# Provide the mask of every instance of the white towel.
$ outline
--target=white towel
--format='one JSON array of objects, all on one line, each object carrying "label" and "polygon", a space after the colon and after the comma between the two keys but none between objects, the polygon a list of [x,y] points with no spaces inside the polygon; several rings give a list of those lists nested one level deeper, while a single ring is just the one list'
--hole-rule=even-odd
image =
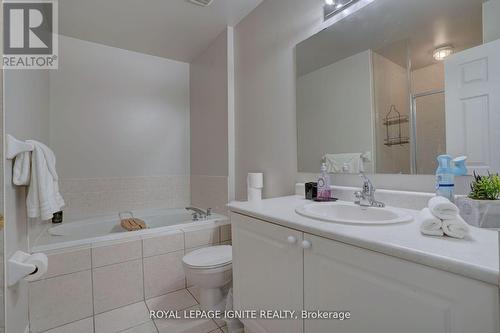
[{"label": "white towel", "polygon": [[420,229],[422,234],[432,236],[443,236],[444,232],[442,228],[443,222],[438,218],[434,216],[428,208],[424,208],[417,217],[417,220],[421,225]]},{"label": "white towel", "polygon": [[30,181],[31,152],[26,152],[20,154],[16,156],[14,163],[13,170],[13,184],[20,186],[24,186],[29,185]]},{"label": "white towel", "polygon": [[[39,217],[43,220],[48,220],[52,218],[54,213],[59,212],[65,204],[63,199],[59,192],[58,181],[58,177],[55,167],[56,161],[54,153],[44,144],[36,141],[26,141],[34,145],[34,151],[30,153],[25,153],[19,156],[19,176],[17,176],[17,181],[26,185],[26,175],[32,174],[29,178],[29,188],[26,200],[28,217],[35,218]],[[31,170],[25,170],[29,166],[26,162],[31,154]],[[16,163],[18,162],[16,157]]]},{"label": "white towel", "polygon": [[455,238],[462,239],[468,234],[469,230],[468,224],[458,215],[457,214],[456,218],[447,220],[443,220],[442,227],[443,231],[447,236]]},{"label": "white towel", "polygon": [[459,215],[459,211],[458,207],[446,198],[438,196],[431,198],[428,204],[428,207],[433,215],[443,220],[449,220],[454,219]]},{"label": "white towel", "polygon": [[330,173],[351,173],[356,174],[364,171],[363,161],[361,153],[348,153],[344,154],[328,154],[323,157],[323,159],[328,169],[326,170]]}]

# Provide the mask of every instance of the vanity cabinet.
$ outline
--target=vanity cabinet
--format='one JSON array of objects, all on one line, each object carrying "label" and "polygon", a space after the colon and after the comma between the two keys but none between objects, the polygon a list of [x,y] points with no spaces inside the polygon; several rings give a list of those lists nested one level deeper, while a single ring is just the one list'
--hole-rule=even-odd
[{"label": "vanity cabinet", "polygon": [[[268,310],[283,309],[290,310],[294,309],[301,310],[303,306],[303,251],[297,244],[301,243],[304,235],[300,232],[236,214],[232,214],[232,218],[235,228],[233,232],[233,243],[238,245],[233,247],[233,274],[234,306],[235,310]],[[254,327],[255,332],[263,332],[276,333],[280,332],[293,333],[303,333],[303,324],[301,320],[262,320],[258,319],[245,324]]]},{"label": "vanity cabinet", "polygon": [[233,238],[233,252],[234,302],[236,310],[294,310],[299,309],[333,311],[350,311],[351,319],[343,321],[329,320],[244,320],[249,333],[364,333],[420,333],[424,332],[441,333],[497,333],[499,329],[499,290],[496,286],[404,260],[287,228],[232,212]]}]

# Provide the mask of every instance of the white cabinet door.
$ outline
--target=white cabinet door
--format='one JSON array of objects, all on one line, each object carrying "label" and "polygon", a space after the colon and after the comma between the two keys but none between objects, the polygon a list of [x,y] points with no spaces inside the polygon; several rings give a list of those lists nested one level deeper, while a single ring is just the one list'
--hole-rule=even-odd
[{"label": "white cabinet door", "polygon": [[304,302],[306,310],[341,311],[350,311],[352,319],[346,321],[324,320],[305,320],[305,333],[429,333],[499,333],[498,318],[498,288],[476,281],[374,252],[306,234],[305,237],[313,246],[304,252]]},{"label": "white cabinet door", "polygon": [[447,59],[445,63],[446,118],[446,137],[448,153],[455,156],[465,155],[469,157],[468,164],[471,170],[499,172],[500,168],[500,80],[500,39],[456,54]]},{"label": "white cabinet door", "polygon": [[[301,232],[264,222],[238,214],[231,213],[233,240],[233,272],[234,304],[235,310],[301,310],[303,306],[303,251],[300,245],[303,236]],[[303,333],[303,320],[263,320],[243,321],[253,332],[282,333]]]}]

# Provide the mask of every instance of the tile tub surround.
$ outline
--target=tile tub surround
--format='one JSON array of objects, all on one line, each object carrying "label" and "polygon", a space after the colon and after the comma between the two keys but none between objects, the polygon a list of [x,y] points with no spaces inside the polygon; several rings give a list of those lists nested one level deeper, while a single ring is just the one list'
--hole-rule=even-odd
[{"label": "tile tub surround", "polygon": [[60,191],[66,203],[64,210],[64,217],[66,221],[77,220],[92,217],[113,214],[119,211],[187,207],[190,203],[190,175],[169,175],[165,176],[140,177],[118,178],[60,179]]},{"label": "tile tub surround", "polygon": [[[155,235],[148,235],[141,238],[134,238],[119,242],[110,242],[98,243],[87,246],[68,248],[46,252],[49,259],[49,270],[42,279],[30,283],[30,324],[32,333],[47,332],[67,332],[61,328],[67,326],[69,331],[86,332],[89,324],[87,319],[95,317],[95,332],[98,332],[99,318],[112,318],[114,311],[121,308],[155,300],[167,294],[186,289],[187,284],[182,265],[182,258],[184,254],[197,248],[221,244],[227,244],[232,242],[229,221],[221,221],[204,225],[188,227]],[[135,324],[119,330],[131,329],[131,332],[149,332],[150,324],[132,318]],[[189,303],[186,307],[194,306],[198,303]],[[94,321],[90,332],[94,332]],[[99,332],[113,333],[115,331],[104,331]]]}]

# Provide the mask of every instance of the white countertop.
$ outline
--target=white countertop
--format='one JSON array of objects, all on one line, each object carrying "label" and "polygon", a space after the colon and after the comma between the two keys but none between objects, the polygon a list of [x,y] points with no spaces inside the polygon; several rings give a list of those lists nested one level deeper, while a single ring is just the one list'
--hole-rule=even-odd
[{"label": "white countertop", "polygon": [[[472,227],[469,235],[463,240],[448,238],[439,238],[423,236],[420,232],[418,223],[415,221],[403,224],[367,226],[349,225],[318,221],[300,215],[295,212],[296,208],[311,202],[300,196],[290,196],[264,200],[260,203],[238,202],[232,202],[228,205],[231,211],[260,219],[315,235],[400,258],[499,286],[499,234],[494,231]],[[419,211],[404,209],[415,216]]]}]

